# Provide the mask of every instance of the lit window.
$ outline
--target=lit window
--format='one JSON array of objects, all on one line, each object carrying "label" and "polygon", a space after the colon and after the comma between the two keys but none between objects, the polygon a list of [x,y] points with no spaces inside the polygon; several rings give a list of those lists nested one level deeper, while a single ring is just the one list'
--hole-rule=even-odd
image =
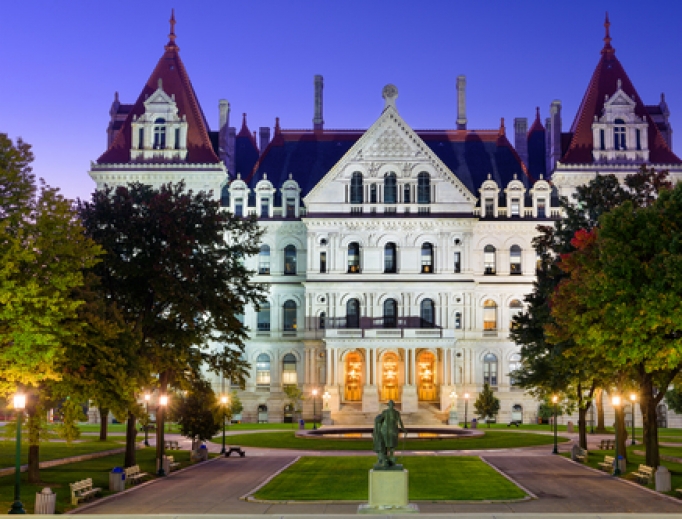
[{"label": "lit window", "polygon": [[263,353],[257,357],[256,366],[256,384],[259,386],[270,386],[270,358],[267,354]]},{"label": "lit window", "polygon": [[293,245],[288,245],[284,250],[284,275],[296,275],[296,262],[297,258],[296,247]]},{"label": "lit window", "polygon": [[483,375],[483,379],[484,384],[488,384],[490,386],[497,386],[497,382],[498,378],[497,376],[498,370],[498,358],[493,354],[489,353],[484,356],[483,367],[484,368]]},{"label": "lit window", "polygon": [[510,274],[514,275],[518,275],[522,274],[521,252],[521,248],[517,245],[513,245],[510,249]]},{"label": "lit window", "polygon": [[360,273],[360,247],[358,243],[354,242],[348,245],[348,273]]},{"label": "lit window", "polygon": [[262,245],[260,249],[259,256],[259,269],[258,273],[261,275],[270,275],[270,247],[267,245]]},{"label": "lit window", "polygon": [[484,273],[487,275],[494,275],[496,272],[496,250],[494,246],[490,245],[486,245],[484,249]]},{"label": "lit window", "polygon": [[520,215],[520,204],[519,199],[511,199],[511,204],[510,213],[511,217],[519,217]]},{"label": "lit window", "polygon": [[484,301],[483,318],[484,331],[497,331],[497,306],[495,302],[491,300]]},{"label": "lit window", "polygon": [[523,306],[520,301],[515,299],[516,300],[512,300],[509,306],[510,322],[509,328],[511,329],[515,328],[514,317],[523,314]]},{"label": "lit window", "polygon": [[283,364],[282,381],[283,385],[295,385],[297,382],[296,358],[293,354],[289,353],[283,357]]},{"label": "lit window", "polygon": [[293,300],[289,300],[284,303],[283,308],[283,331],[296,331],[297,327],[297,305]]},{"label": "lit window", "polygon": [[433,246],[429,243],[424,243],[421,248],[421,273],[433,273]]}]

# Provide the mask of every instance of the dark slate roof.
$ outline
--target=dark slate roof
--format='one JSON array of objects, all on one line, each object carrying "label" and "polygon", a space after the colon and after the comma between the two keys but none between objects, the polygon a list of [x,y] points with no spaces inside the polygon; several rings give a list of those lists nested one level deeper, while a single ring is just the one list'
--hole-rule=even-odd
[{"label": "dark slate roof", "polygon": [[233,179],[238,172],[242,178],[248,177],[252,172],[255,165],[259,158],[260,154],[254,135],[249,130],[246,120],[246,112],[243,116],[242,126],[239,133],[236,135],[235,144],[235,171],[230,173]]},{"label": "dark slate roof", "polygon": [[531,176],[537,180],[541,175],[547,179],[546,164],[546,131],[540,120],[540,111],[537,107],[535,120],[527,134],[528,164],[528,169]]}]

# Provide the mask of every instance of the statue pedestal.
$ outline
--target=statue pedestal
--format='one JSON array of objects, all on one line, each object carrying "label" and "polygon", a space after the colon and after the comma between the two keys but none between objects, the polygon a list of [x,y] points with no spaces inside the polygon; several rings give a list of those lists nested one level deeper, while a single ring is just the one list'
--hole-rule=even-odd
[{"label": "statue pedestal", "polygon": [[322,415],[321,425],[325,425],[328,426],[333,425],[333,420],[331,417],[331,411],[327,409],[323,409],[322,414]]},{"label": "statue pedestal", "polygon": [[360,505],[358,509],[358,513],[367,514],[393,514],[416,513],[420,512],[416,504],[408,504],[409,494],[409,472],[406,470],[375,470],[373,469],[369,471],[369,504]]},{"label": "statue pedestal", "polygon": [[457,410],[454,408],[452,408],[449,413],[448,420],[448,425],[455,425],[455,426],[459,425],[459,422]]}]

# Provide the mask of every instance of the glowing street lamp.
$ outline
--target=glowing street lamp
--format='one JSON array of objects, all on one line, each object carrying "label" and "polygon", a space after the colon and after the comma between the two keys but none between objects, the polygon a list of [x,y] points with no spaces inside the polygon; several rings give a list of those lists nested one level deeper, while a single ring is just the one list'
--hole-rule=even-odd
[{"label": "glowing street lamp", "polygon": [[557,408],[558,396],[554,395],[552,398],[552,401],[554,405],[554,443],[553,454],[558,454],[557,431]]},{"label": "glowing street lamp", "polygon": [[157,475],[160,477],[166,476],[163,463],[165,455],[164,423],[165,416],[164,415],[164,409],[168,404],[168,395],[159,395],[159,403],[157,421],[157,436],[158,440],[157,451],[159,454]]},{"label": "glowing street lamp", "polygon": [[312,390],[313,404],[313,430],[316,430],[316,397],[318,392],[316,388]]},{"label": "glowing street lamp", "polygon": [[465,406],[465,421],[464,428],[467,429],[468,427],[468,403],[470,395],[467,393],[464,394]]},{"label": "glowing street lamp", "polygon": [[8,513],[11,514],[25,514],[26,512],[20,498],[21,472],[21,465],[20,461],[21,455],[21,427],[23,419],[23,411],[26,405],[26,396],[20,393],[16,393],[13,400],[14,407],[17,412],[16,454],[15,461],[15,485],[14,500]]},{"label": "glowing street lamp", "polygon": [[632,393],[630,396],[632,407],[632,432],[631,445],[635,445],[636,444],[635,437],[635,410],[636,394]]},{"label": "glowing street lamp", "polygon": [[145,427],[145,436],[144,445],[148,447],[149,445],[148,437],[149,423],[149,403],[151,396],[149,393],[145,393],[144,397],[146,406],[146,411],[147,417]]},{"label": "glowing street lamp", "polygon": [[226,444],[225,440],[226,426],[226,410],[228,402],[228,397],[223,394],[220,399],[221,406],[223,410],[223,428],[222,445],[222,449],[220,454],[226,455]]},{"label": "glowing street lamp", "polygon": [[618,425],[618,416],[619,410],[621,403],[621,397],[615,394],[612,398],[612,403],[614,410],[616,419],[615,436],[615,465],[613,475],[615,476],[619,476],[621,475],[619,459],[619,448]]}]

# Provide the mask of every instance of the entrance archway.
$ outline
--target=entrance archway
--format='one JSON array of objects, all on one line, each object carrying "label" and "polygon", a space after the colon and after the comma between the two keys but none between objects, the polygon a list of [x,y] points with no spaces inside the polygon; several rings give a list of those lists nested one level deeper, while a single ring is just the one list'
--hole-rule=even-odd
[{"label": "entrance archway", "polygon": [[380,399],[384,401],[392,400],[397,403],[400,399],[400,393],[399,389],[400,385],[400,360],[397,354],[393,352],[389,352],[384,355],[382,359],[381,382],[382,381]]},{"label": "entrance archway", "polygon": [[288,404],[284,406],[284,417],[283,422],[286,423],[293,423],[293,419],[294,409],[292,405]]},{"label": "entrance archway", "polygon": [[354,351],[346,354],[345,365],[345,386],[344,397],[346,401],[361,401],[362,397],[362,391],[364,364],[363,358],[358,351]]},{"label": "entrance archway", "polygon": [[426,351],[419,354],[417,362],[418,399],[424,401],[433,401],[437,400],[438,396],[435,373],[436,365],[434,353]]},{"label": "entrance archway", "polygon": [[521,405],[517,404],[516,404],[512,406],[511,415],[511,421],[519,423],[522,423],[523,417],[523,409]]},{"label": "entrance archway", "polygon": [[268,423],[268,410],[266,405],[259,405],[258,408],[258,423]]}]

